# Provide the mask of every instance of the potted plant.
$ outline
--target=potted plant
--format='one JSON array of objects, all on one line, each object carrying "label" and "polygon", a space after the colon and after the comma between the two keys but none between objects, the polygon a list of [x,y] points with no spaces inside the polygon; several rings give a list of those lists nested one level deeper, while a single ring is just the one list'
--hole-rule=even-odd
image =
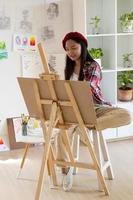
[{"label": "potted plant", "polygon": [[121,71],[118,75],[118,83],[119,87],[118,92],[118,99],[121,101],[130,101],[132,99],[133,95],[131,84],[133,84],[133,71],[123,71],[122,73]]},{"label": "potted plant", "polygon": [[130,57],[133,53],[127,53],[122,55],[123,60],[123,64],[125,68],[131,67],[132,63],[131,59],[130,58]]},{"label": "potted plant", "polygon": [[102,58],[104,54],[103,55],[103,50],[100,48],[91,48],[89,51],[90,54],[95,61],[101,66],[101,58]]},{"label": "potted plant", "polygon": [[96,17],[91,18],[91,22],[90,23],[92,26],[92,33],[95,34],[99,34],[99,29],[100,27],[99,26],[100,22],[100,18],[98,16],[94,16]]},{"label": "potted plant", "polygon": [[126,13],[122,15],[121,15],[119,19],[120,21],[121,28],[123,32],[132,32],[133,30],[133,13],[129,14],[130,13]]}]

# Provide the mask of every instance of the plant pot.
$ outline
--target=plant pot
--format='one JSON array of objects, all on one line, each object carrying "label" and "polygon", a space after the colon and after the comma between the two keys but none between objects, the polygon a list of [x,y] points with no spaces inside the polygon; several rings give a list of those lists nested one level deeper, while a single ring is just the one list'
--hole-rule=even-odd
[{"label": "plant pot", "polygon": [[94,59],[100,66],[101,68],[101,58],[97,58],[99,59]]},{"label": "plant pot", "polygon": [[133,23],[132,22],[133,20],[132,20],[129,25],[123,26],[125,25],[121,26],[122,31],[125,32],[133,32]]},{"label": "plant pot", "polygon": [[121,101],[128,101],[132,100],[133,96],[132,88],[127,87],[126,89],[120,88],[118,90],[118,99]]},{"label": "plant pot", "polygon": [[92,34],[99,34],[100,32],[100,28],[98,27],[93,27],[92,30]]}]

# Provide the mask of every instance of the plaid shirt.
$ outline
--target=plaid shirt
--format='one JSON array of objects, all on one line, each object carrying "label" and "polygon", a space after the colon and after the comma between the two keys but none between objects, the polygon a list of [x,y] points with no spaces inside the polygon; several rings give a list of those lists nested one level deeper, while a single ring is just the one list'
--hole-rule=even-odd
[{"label": "plaid shirt", "polygon": [[84,72],[84,77],[86,81],[89,81],[92,93],[93,98],[96,104],[99,104],[104,105],[102,104],[110,105],[111,107],[111,103],[104,100],[102,94],[100,87],[100,82],[102,78],[101,71],[101,69],[98,63],[94,62],[90,63],[91,62],[86,62],[83,72]]}]

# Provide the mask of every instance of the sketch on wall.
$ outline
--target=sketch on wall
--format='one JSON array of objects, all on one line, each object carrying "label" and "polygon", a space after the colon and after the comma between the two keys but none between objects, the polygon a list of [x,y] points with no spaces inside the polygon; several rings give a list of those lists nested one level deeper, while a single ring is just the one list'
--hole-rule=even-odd
[{"label": "sketch on wall", "polygon": [[24,8],[20,10],[20,8],[18,12],[17,10],[16,17],[16,29],[18,32],[18,30],[22,32],[28,33],[32,33],[33,29],[33,12],[32,8]]},{"label": "sketch on wall", "polygon": [[44,24],[42,28],[42,40],[45,41],[47,40],[50,41],[56,38],[56,34],[58,34],[58,28],[59,30],[58,24],[62,23],[61,22],[61,13],[60,2],[56,1],[58,2],[52,2],[46,1],[44,5],[43,14],[44,21],[43,25]]},{"label": "sketch on wall", "polygon": [[72,1],[70,0],[42,0],[44,1],[44,5],[42,8],[42,18],[41,31],[39,35],[40,40],[44,43],[46,51],[46,52],[51,53],[55,53],[53,54],[59,53],[63,53],[62,44],[61,46],[62,40],[62,39],[66,33],[72,31],[73,29],[73,22],[72,5]]},{"label": "sketch on wall", "polygon": [[11,27],[11,20],[7,13],[7,11],[4,6],[0,6],[0,29],[5,30],[12,28]]},{"label": "sketch on wall", "polygon": [[8,57],[8,54],[5,41],[0,41],[0,60],[5,59],[9,58]]},{"label": "sketch on wall", "polygon": [[50,39],[54,39],[55,35],[54,28],[51,26],[44,26],[42,29],[42,40],[44,41]]},{"label": "sketch on wall", "polygon": [[46,10],[47,16],[49,20],[53,20],[57,18],[59,15],[59,4],[54,2],[50,2],[52,3],[47,4],[47,6]]},{"label": "sketch on wall", "polygon": [[20,29],[25,30],[27,32],[31,32],[32,30],[32,22],[29,21],[29,10],[26,9],[22,11],[22,20],[20,22]]},{"label": "sketch on wall", "polygon": [[60,75],[60,78],[64,79],[64,75],[65,61],[66,55],[64,54],[49,54],[47,55],[48,59],[48,62],[50,69],[51,72],[56,73]]},{"label": "sketch on wall", "polygon": [[13,42],[14,51],[36,51],[37,40],[35,35],[25,34],[27,35],[15,34],[14,33]]},{"label": "sketch on wall", "polygon": [[22,73],[24,77],[32,77],[36,78],[39,77],[39,73],[40,75],[43,71],[43,69],[41,61],[39,56],[37,52],[29,52],[31,53],[26,53],[22,55]]}]

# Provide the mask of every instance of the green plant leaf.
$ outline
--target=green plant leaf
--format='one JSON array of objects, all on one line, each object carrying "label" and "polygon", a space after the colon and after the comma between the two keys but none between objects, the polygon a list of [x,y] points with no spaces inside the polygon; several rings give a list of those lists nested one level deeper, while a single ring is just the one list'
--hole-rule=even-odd
[{"label": "green plant leaf", "polygon": [[101,58],[104,54],[103,55],[103,50],[100,48],[91,48],[89,51],[89,52],[92,57],[92,58],[96,59]]}]

